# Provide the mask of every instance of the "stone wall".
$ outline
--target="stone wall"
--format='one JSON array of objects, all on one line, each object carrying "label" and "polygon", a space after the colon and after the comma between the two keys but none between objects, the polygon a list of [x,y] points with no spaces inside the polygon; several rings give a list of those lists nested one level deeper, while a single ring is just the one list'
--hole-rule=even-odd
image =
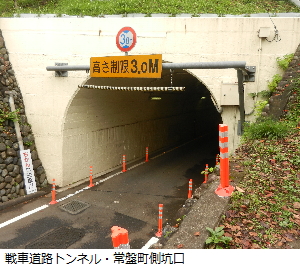
[{"label": "stone wall", "polygon": [[293,99],[292,88],[293,90],[293,85],[292,81],[296,78],[300,78],[300,43],[297,48],[293,58],[283,76],[281,81],[277,84],[276,92],[271,96],[269,100],[269,104],[265,107],[262,114],[265,116],[269,116],[275,119],[279,119],[285,112],[285,108],[289,100]]},{"label": "stone wall", "polygon": [[14,121],[7,116],[11,111],[9,101],[9,94],[6,92],[13,92],[15,105],[19,118],[19,123],[24,146],[24,149],[30,149],[31,153],[36,182],[38,190],[48,184],[45,171],[39,158],[35,144],[34,137],[30,125],[27,120],[25,109],[21,93],[16,80],[15,73],[9,60],[9,55],[5,45],[1,30],[0,31],[0,203],[2,203],[15,198],[26,195],[25,187],[23,177],[19,145],[15,129]]}]

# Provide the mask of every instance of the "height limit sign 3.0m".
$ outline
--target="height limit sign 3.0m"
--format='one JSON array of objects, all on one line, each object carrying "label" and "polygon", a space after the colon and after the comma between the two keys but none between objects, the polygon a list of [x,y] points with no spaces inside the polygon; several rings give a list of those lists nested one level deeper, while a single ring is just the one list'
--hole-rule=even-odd
[{"label": "height limit sign 3.0m", "polygon": [[116,44],[119,49],[124,52],[128,52],[129,51],[135,46],[136,42],[136,32],[130,27],[123,27],[118,33],[116,37]]}]

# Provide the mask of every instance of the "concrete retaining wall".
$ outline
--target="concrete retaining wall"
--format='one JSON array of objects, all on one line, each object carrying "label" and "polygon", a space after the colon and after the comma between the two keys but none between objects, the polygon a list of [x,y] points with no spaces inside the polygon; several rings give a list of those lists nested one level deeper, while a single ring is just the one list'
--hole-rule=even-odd
[{"label": "concrete retaining wall", "polygon": [[[252,112],[255,101],[247,94],[256,93],[267,88],[268,80],[281,71],[276,64],[276,58],[295,51],[299,43],[300,31],[300,18],[272,18],[273,22],[268,18],[221,18],[126,18],[0,18],[0,24],[24,99],[29,122],[32,126],[40,156],[49,177],[56,178],[59,185],[65,185],[84,179],[76,173],[78,169],[86,169],[98,160],[94,151],[91,159],[85,155],[82,168],[77,165],[70,167],[66,155],[73,147],[67,142],[80,137],[80,128],[73,130],[69,128],[72,111],[75,102],[82,104],[79,98],[82,93],[76,88],[90,79],[86,72],[70,72],[68,77],[60,78],[54,77],[54,72],[47,72],[45,68],[58,62],[64,62],[70,65],[89,65],[89,57],[96,56],[121,55],[115,44],[116,33],[124,26],[131,26],[137,33],[137,44],[130,54],[162,54],[164,60],[169,62],[243,61],[257,68],[256,82],[245,84],[245,102],[247,114]],[[225,82],[233,84],[237,81],[236,70],[191,70],[192,75],[207,87],[215,101],[218,109],[222,111],[222,122],[229,125],[230,152],[240,143],[237,134],[237,123],[239,115],[238,106],[222,105],[222,87]],[[270,27],[270,34],[268,38],[258,38],[258,32],[261,27]],[[84,146],[92,137],[89,133],[74,143]],[[138,118],[129,115],[126,124],[135,124]],[[274,22],[281,40],[275,39]],[[149,116],[150,120],[164,120],[164,114],[158,118]],[[81,114],[89,112],[87,106],[83,104]],[[100,166],[96,173],[102,173],[108,167]],[[140,148],[130,153],[138,157]],[[120,154],[113,149],[109,155],[116,156]],[[135,130],[139,132],[144,128],[140,125]],[[99,104],[99,110],[107,103],[103,102]],[[83,125],[88,116],[82,116]],[[246,120],[253,120],[252,116],[246,116]],[[118,116],[117,111],[109,116]],[[114,80],[110,80],[110,85],[114,86]],[[96,86],[103,82],[97,80]],[[134,110],[129,106],[130,112]],[[89,158],[92,163],[87,163]],[[135,86],[135,82],[130,84]]]}]

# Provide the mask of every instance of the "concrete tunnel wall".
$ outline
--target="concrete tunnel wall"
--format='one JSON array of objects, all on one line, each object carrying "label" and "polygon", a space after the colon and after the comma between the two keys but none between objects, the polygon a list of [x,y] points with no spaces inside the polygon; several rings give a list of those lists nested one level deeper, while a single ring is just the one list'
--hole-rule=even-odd
[{"label": "concrete tunnel wall", "polygon": [[[148,54],[162,54],[165,61],[174,62],[246,61],[248,66],[256,66],[256,82],[245,83],[245,102],[246,114],[251,114],[256,101],[251,95],[267,88],[268,81],[277,73],[282,73],[276,63],[276,58],[295,51],[299,43],[300,31],[300,18],[263,18],[256,17],[246,18],[222,18],[218,17],[212,18],[137,18],[0,18],[0,26],[17,80],[23,96],[28,120],[31,125],[40,157],[49,179],[55,178],[58,185],[63,186],[82,179],[76,170],[84,170],[88,179],[88,167],[81,167],[79,158],[75,165],[68,164],[73,155],[69,151],[74,150],[79,144],[68,142],[77,138],[82,142],[92,144],[88,135],[86,140],[79,139],[84,137],[78,134],[71,138],[72,129],[70,125],[75,116],[75,106],[82,94],[82,90],[77,90],[79,84],[92,82],[85,71],[69,72],[67,77],[55,77],[54,72],[47,72],[45,67],[55,65],[55,62],[66,63],[70,65],[88,65],[90,57],[123,55],[115,45],[116,34],[124,26],[131,26],[137,32],[137,43],[130,53],[131,55]],[[239,106],[222,103],[222,87],[227,83],[236,84],[237,78],[235,69],[226,70],[189,70],[193,75],[205,85],[216,101],[216,108],[221,111],[222,121],[229,126],[229,148],[231,153],[238,146],[237,125],[239,118]],[[268,40],[258,37],[258,32],[261,27],[270,27],[270,33]],[[277,42],[272,40],[274,36],[274,27],[272,20],[276,26],[281,40]],[[245,120],[254,120],[254,115],[247,115]],[[97,84],[106,83],[107,80],[97,80]],[[89,155],[96,157],[96,150]],[[154,102],[156,108],[162,103]],[[114,86],[119,80],[110,82]],[[108,125],[115,125],[111,119]],[[125,81],[117,85],[126,85]],[[142,102],[144,95],[139,95]],[[109,167],[98,167],[105,170]],[[73,172],[77,176],[70,176]],[[237,92],[232,95],[237,97]]]},{"label": "concrete tunnel wall", "polygon": [[[68,109],[63,132],[63,161],[64,181],[75,181],[86,178],[87,169],[91,164],[96,175],[105,173],[121,165],[122,155],[126,154],[126,162],[145,157],[145,148],[149,146],[149,153],[180,144],[202,135],[209,135],[213,133],[216,137],[218,131],[214,131],[221,122],[221,116],[217,111],[213,103],[207,88],[188,72],[181,70],[176,70],[172,75],[173,86],[185,86],[185,92],[166,92],[114,91],[82,88],[78,89]],[[164,70],[162,79],[106,79],[89,78],[84,84],[88,85],[138,87],[166,87],[170,85],[170,72]],[[150,100],[150,96],[160,96],[161,100]],[[76,169],[84,164],[85,169]]]}]

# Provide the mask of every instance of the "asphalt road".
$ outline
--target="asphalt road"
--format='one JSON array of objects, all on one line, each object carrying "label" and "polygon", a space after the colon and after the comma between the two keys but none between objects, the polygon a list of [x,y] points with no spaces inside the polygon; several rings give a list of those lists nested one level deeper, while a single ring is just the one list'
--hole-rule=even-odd
[{"label": "asphalt road", "polygon": [[[49,205],[51,194],[2,210],[0,217],[0,249],[22,249],[26,248],[47,249],[65,248],[74,249],[112,249],[111,226],[119,226],[128,229],[131,249],[141,249],[157,231],[158,217],[158,205],[163,203],[163,223],[173,224],[177,211],[184,203],[187,198],[189,179],[193,179],[193,189],[198,186],[204,181],[201,173],[207,163],[212,167],[215,162],[216,150],[212,150],[211,140],[198,139],[152,158],[146,163],[142,160],[133,168],[128,164],[128,171],[123,173],[116,171],[95,180],[98,184],[91,188],[85,189],[87,184],[68,189],[57,194],[57,200],[64,199],[53,205]],[[86,209],[77,214],[72,214],[61,208],[76,200],[86,204]],[[42,209],[30,215],[31,211]],[[16,216],[21,219],[13,220]],[[218,144],[214,140],[214,145]]]}]

